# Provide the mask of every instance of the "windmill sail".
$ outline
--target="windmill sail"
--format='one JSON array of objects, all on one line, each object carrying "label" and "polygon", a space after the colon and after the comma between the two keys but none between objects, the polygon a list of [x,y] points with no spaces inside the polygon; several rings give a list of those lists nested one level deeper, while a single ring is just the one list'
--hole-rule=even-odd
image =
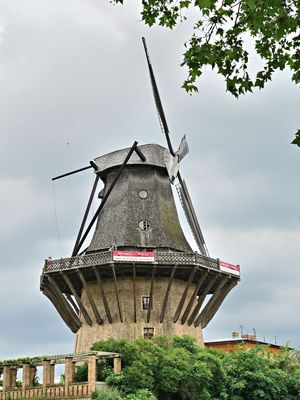
[{"label": "windmill sail", "polygon": [[194,209],[185,181],[183,180],[181,185],[180,183],[176,185],[176,189],[181,203],[187,220],[197,245],[202,255],[210,256],[209,255],[205,242],[198,220],[195,213]]},{"label": "windmill sail", "polygon": [[208,251],[204,239],[199,223],[196,216],[194,208],[185,183],[179,171],[179,163],[188,152],[188,148],[185,135],[182,140],[178,151],[174,152],[170,138],[168,125],[166,119],[159,93],[154,74],[148,51],[145,38],[143,37],[142,39],[147,60],[153,94],[162,131],[165,135],[167,142],[170,154],[174,159],[172,164],[171,157],[165,157],[168,171],[171,182],[173,182],[177,175],[179,183],[177,191],[188,222],[200,252],[204,255],[208,255]]}]

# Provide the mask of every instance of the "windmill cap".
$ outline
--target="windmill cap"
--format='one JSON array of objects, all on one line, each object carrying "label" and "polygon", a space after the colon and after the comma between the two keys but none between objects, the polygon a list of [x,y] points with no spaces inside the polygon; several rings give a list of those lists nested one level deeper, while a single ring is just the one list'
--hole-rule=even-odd
[{"label": "windmill cap", "polygon": [[[146,144],[138,146],[138,147],[147,159],[144,161],[142,161],[138,154],[134,151],[126,165],[136,165],[151,166],[158,167],[166,169],[165,158],[165,152],[169,150],[157,144]],[[120,166],[124,161],[130,149],[131,148],[125,148],[104,155],[99,157],[95,158],[91,163],[95,170],[95,174],[100,174],[109,170]]]}]

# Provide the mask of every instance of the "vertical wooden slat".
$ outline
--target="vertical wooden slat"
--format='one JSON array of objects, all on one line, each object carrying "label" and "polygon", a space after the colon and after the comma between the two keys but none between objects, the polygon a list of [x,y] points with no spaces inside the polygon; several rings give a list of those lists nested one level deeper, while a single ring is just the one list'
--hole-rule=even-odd
[{"label": "vertical wooden slat", "polygon": [[63,277],[66,283],[70,289],[75,299],[84,318],[88,324],[88,325],[92,326],[92,321],[80,298],[77,293],[72,283],[67,275],[63,272],[61,272],[61,274]]},{"label": "vertical wooden slat", "polygon": [[122,313],[120,301],[118,287],[116,274],[114,265],[112,263],[112,269],[114,281],[115,291],[117,302],[118,309],[120,321],[123,322],[123,318]]},{"label": "vertical wooden slat", "polygon": [[[82,323],[77,314],[72,310],[74,314],[70,315],[67,311],[66,313],[65,305],[58,296],[58,295],[49,281],[50,280],[45,280],[44,283],[43,292],[50,300],[62,318],[71,330],[72,332],[76,333],[80,327],[81,327]],[[69,304],[70,308],[72,307]]]},{"label": "vertical wooden slat", "polygon": [[47,277],[49,282],[52,286],[53,289],[58,297],[60,302],[61,302],[63,308],[68,314],[71,319],[75,319],[78,318],[78,317],[75,312],[70,305],[64,296],[62,292],[54,279],[48,275]]},{"label": "vertical wooden slat", "polygon": [[95,268],[97,267],[93,267],[94,272],[99,286],[102,298],[105,311],[109,322],[112,323],[112,319],[109,307],[105,293],[103,286],[101,277],[99,271]]},{"label": "vertical wooden slat", "polygon": [[193,279],[198,268],[196,267],[195,266],[190,274],[189,278],[182,296],[179,303],[173,319],[173,323],[176,323],[179,317],[185,302],[188,292],[193,281]]},{"label": "vertical wooden slat", "polygon": [[82,273],[79,269],[77,269],[77,273],[86,291],[86,293],[93,311],[95,318],[98,324],[101,325],[103,322],[99,312],[92,295],[88,285]]},{"label": "vertical wooden slat", "polygon": [[213,285],[216,281],[219,275],[217,273],[214,277],[213,276],[205,289],[202,295],[198,297],[198,300],[196,305],[191,315],[188,320],[188,325],[191,325],[194,321],[198,314],[204,301],[206,296]]},{"label": "vertical wooden slat", "polygon": [[202,315],[200,323],[203,328],[205,328],[218,310],[221,305],[229,292],[230,292],[232,288],[236,285],[238,281],[237,280],[234,280],[230,281],[222,287],[219,293],[215,298],[209,309]]},{"label": "vertical wooden slat", "polygon": [[147,313],[147,323],[149,323],[151,317],[151,313],[153,305],[153,295],[154,279],[156,271],[156,266],[153,266],[152,269],[152,273],[150,289],[149,298],[149,303]]},{"label": "vertical wooden slat", "polygon": [[137,313],[136,296],[136,268],[134,264],[133,267],[133,313],[134,321],[136,324],[137,320]]},{"label": "vertical wooden slat", "polygon": [[214,293],[211,297],[206,305],[199,315],[197,317],[194,322],[194,326],[197,327],[200,325],[201,319],[201,315],[203,311],[204,313],[209,309],[211,305],[214,301],[219,292],[224,285],[228,279],[228,277],[226,276],[224,277],[223,277],[217,286]]},{"label": "vertical wooden slat", "polygon": [[182,316],[181,320],[181,324],[184,324],[186,321],[189,315],[191,310],[194,303],[197,298],[197,295],[208,274],[208,272],[206,271],[204,272],[203,272],[199,280],[187,306]]},{"label": "vertical wooden slat", "polygon": [[174,277],[177,265],[177,264],[173,266],[170,277],[168,283],[167,289],[165,295],[162,305],[160,317],[160,323],[162,323],[164,319],[165,312],[168,301],[169,296],[171,288],[171,287]]}]

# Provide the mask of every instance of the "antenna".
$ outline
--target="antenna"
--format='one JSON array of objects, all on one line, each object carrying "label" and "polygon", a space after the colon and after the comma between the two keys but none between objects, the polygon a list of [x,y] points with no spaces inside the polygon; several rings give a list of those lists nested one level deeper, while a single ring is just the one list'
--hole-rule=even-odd
[{"label": "antenna", "polygon": [[241,325],[243,324],[239,325],[241,334],[241,338],[243,334],[243,325]]}]

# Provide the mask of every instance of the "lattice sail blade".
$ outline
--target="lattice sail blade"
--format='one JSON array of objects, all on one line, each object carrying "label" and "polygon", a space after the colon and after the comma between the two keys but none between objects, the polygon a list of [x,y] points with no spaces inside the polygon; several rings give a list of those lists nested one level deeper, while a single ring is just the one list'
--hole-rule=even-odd
[{"label": "lattice sail blade", "polygon": [[186,218],[191,230],[200,252],[202,254],[206,256],[210,256],[209,255],[205,242],[198,220],[196,216],[194,208],[191,201],[187,187],[184,180],[182,180],[182,184],[177,184],[176,186],[177,192],[185,214]]}]

